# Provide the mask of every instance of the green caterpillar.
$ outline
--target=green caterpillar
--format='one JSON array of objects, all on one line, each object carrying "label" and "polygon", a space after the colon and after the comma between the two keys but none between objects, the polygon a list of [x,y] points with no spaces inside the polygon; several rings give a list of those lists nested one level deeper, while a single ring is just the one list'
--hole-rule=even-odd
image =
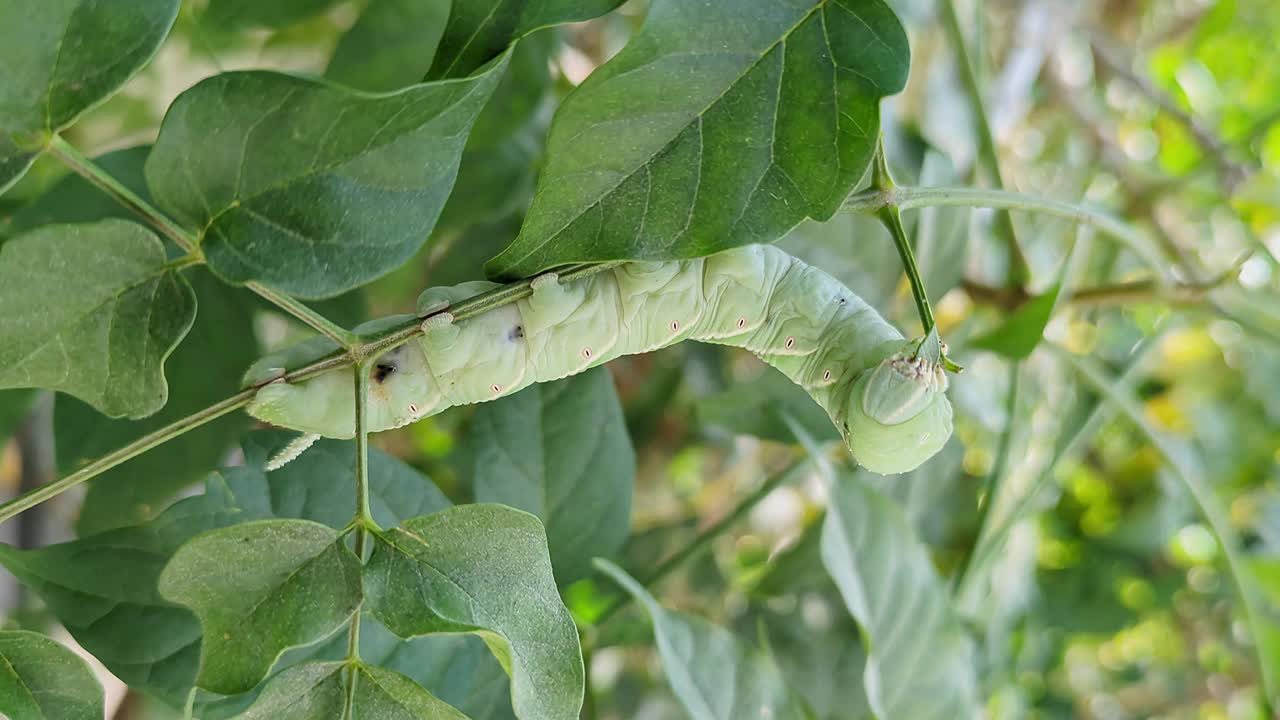
[{"label": "green caterpillar", "polygon": [[[948,380],[937,360],[920,351],[921,341],[908,341],[870,307],[831,276],[775,248],[757,244],[687,261],[626,263],[571,283],[561,283],[553,273],[534,278],[530,297],[459,322],[442,309],[497,286],[481,281],[425,291],[418,301],[419,316],[426,316],[422,335],[388,351],[372,366],[366,417],[370,431],[398,428],[456,405],[490,401],[536,383],[567,377],[622,355],[647,352],[687,339],[744,347],[786,374],[828,412],[859,464],[886,475],[911,470],[936,453],[950,437],[952,414],[945,392]],[[247,411],[259,420],[317,436],[348,438],[354,436],[354,391],[349,368],[324,373],[296,384],[279,381],[262,386]],[[259,381],[306,353],[304,348],[260,361],[248,377]],[[307,446],[299,444],[276,464],[294,457]]]}]

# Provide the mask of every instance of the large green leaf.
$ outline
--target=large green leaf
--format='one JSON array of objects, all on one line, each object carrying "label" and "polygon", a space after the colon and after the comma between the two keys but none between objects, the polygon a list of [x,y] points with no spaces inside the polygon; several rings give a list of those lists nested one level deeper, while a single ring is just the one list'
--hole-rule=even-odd
[{"label": "large green leaf", "polygon": [[0,193],[25,172],[47,136],[73,123],[84,111],[109,97],[152,58],[177,16],[180,0],[136,0],[132,2],[99,2],[92,0],[7,0],[0,4],[0,129]]},{"label": "large green leaf", "polygon": [[345,544],[337,530],[306,520],[260,520],[204,533],[178,548],[159,577],[159,591],[164,598],[191,608],[200,619],[203,637],[198,685],[215,692],[230,694],[250,690],[262,680],[283,650],[319,641],[348,619],[361,603],[360,562]]},{"label": "large green leaf", "polygon": [[474,632],[481,636],[511,676],[511,698],[518,718],[576,718],[583,699],[584,673],[577,630],[555,587],[543,526],[533,515],[503,506],[482,504],[461,506],[405,522],[402,526],[379,534],[364,573],[368,606],[376,618],[401,637],[438,633]]},{"label": "large green leaf", "polygon": [[0,246],[0,338],[0,387],[40,387],[62,391],[82,399],[109,416],[145,417],[159,410],[167,401],[168,389],[162,370],[165,360],[189,330],[197,308],[190,284],[166,263],[163,244],[142,226],[119,220],[107,220],[96,224],[47,226],[11,239]]},{"label": "large green leaf", "polygon": [[229,483],[215,475],[203,495],[182,501],[156,519],[138,527],[121,529],[70,542],[25,552],[0,544],[0,562],[28,588],[38,594],[58,619],[82,646],[100,660],[112,673],[136,689],[148,691],[176,705],[184,701],[195,677],[199,656],[200,627],[193,614],[162,599],[156,590],[158,575],[177,546],[202,530],[243,521],[247,514],[237,504]]},{"label": "large green leaf", "polygon": [[878,136],[878,100],[903,88],[909,63],[906,35],[892,11],[879,0],[728,0],[712,3],[654,0],[643,30],[612,60],[597,70],[562,104],[551,129],[546,166],[520,238],[488,265],[489,274],[501,277],[526,276],[555,265],[578,261],[693,257],[744,244],[775,241],[803,219],[830,217],[864,174]]},{"label": "large green leaf", "polygon": [[741,718],[769,718],[775,720],[803,720],[806,716],[801,704],[787,687],[778,668],[768,656],[743,643],[730,631],[697,617],[665,609],[636,581],[615,565],[601,559],[598,566],[641,603],[651,618],[664,672],[675,694],[693,720],[737,720]]},{"label": "large green leaf", "polygon": [[382,92],[394,90],[420,82],[429,68],[449,15],[450,0],[372,0],[354,24],[341,38],[325,72],[327,78],[351,87],[370,92]]},{"label": "large green leaf", "polygon": [[464,77],[498,55],[517,39],[540,28],[571,22],[586,20],[604,14],[621,5],[624,0],[454,0],[448,23],[441,38],[428,78]]},{"label": "large green leaf", "polygon": [[[459,709],[473,720],[512,720],[508,679],[501,666],[478,637],[467,635],[437,635],[405,640],[399,638],[366,614],[362,619],[360,638],[360,657],[363,662],[396,671],[423,687],[443,701]],[[254,691],[228,697],[199,693],[196,703],[197,716],[205,720],[223,720],[237,718],[282,674],[303,663],[343,661],[348,655],[348,634],[340,629],[325,643],[287,652],[277,663],[271,676]]]},{"label": "large green leaf", "polygon": [[917,540],[898,508],[851,472],[836,476],[830,487],[830,503],[822,534],[822,558],[828,572],[837,585],[850,613],[863,629],[868,645],[867,669],[862,679],[870,706],[880,720],[920,720],[979,716],[980,705],[976,696],[976,671],[973,647],[951,606],[948,591],[937,575],[925,547]]},{"label": "large green leaf", "polygon": [[[186,272],[194,288],[200,309],[187,337],[168,362],[169,401],[159,413],[138,421],[106,419],[86,404],[64,395],[57,398],[54,419],[58,465],[63,474],[138,438],[215,403],[238,391],[241,372],[259,355],[254,333],[252,306],[246,291],[232,288],[216,280],[205,270],[197,268]],[[160,512],[177,492],[196,483],[216,467],[248,423],[243,413],[232,413],[196,428],[142,455],[99,475],[92,481],[77,520],[77,531],[82,535],[140,523]]]},{"label": "large green leaf", "polygon": [[24,631],[0,631],[0,714],[11,720],[102,720],[104,713],[103,689],[91,667],[73,651],[42,635]]},{"label": "large green leaf", "polygon": [[[212,474],[202,495],[182,500],[149,522],[27,552],[0,544],[0,562],[41,597],[77,641],[133,688],[150,692],[173,704],[182,704],[194,680],[199,660],[200,626],[194,614],[161,598],[156,588],[160,572],[178,547],[201,532],[251,520],[276,517],[305,518],[344,526],[351,516],[353,487],[347,467],[333,467],[348,457],[342,449],[352,444],[324,440],[281,471],[265,474],[259,469],[263,460],[290,439],[284,432],[249,435],[244,444],[247,465]],[[431,482],[391,456],[373,448],[370,457],[371,504],[380,523],[397,523],[397,512],[428,512],[448,505]]]},{"label": "large green leaf", "polygon": [[145,172],[156,201],[199,235],[211,269],[231,282],[260,281],[307,299],[336,295],[389,272],[413,255],[427,238],[453,186],[467,133],[506,66],[506,56],[472,78],[417,85],[389,95],[366,94],[308,79],[269,72],[229,72],[205,80],[181,95],[168,111]]},{"label": "large green leaf", "polygon": [[467,437],[462,465],[469,474],[477,501],[501,503],[536,514],[547,528],[547,540],[557,581],[563,586],[591,572],[592,557],[613,555],[625,541],[629,530],[632,488],[635,475],[635,457],[610,372],[602,367],[552,383],[536,384],[514,395],[479,406]]},{"label": "large green leaf", "polygon": [[[326,662],[299,665],[285,671],[269,682],[260,697],[238,720],[337,720],[344,717],[350,666],[344,662]],[[354,665],[355,681],[351,720],[467,720],[465,715],[433,696],[410,679],[399,673],[363,663]]]}]

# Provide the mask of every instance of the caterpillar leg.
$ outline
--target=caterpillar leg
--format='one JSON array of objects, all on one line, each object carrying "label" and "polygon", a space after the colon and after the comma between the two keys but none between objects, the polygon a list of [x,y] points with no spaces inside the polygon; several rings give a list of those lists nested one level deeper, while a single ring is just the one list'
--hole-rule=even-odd
[{"label": "caterpillar leg", "polygon": [[453,305],[476,296],[497,287],[497,284],[485,281],[472,281],[453,286],[428,288],[419,295],[416,305],[418,317],[425,317],[447,309]]},{"label": "caterpillar leg", "polygon": [[527,334],[535,335],[562,323],[580,307],[586,300],[584,283],[566,284],[560,282],[556,273],[546,273],[533,279],[531,283],[532,295],[521,305],[521,313]]},{"label": "caterpillar leg", "polygon": [[433,315],[424,320],[421,326],[424,334],[424,341],[434,348],[442,350],[450,348],[457,342],[460,332],[458,325],[454,321],[454,316],[450,313],[445,312]]}]

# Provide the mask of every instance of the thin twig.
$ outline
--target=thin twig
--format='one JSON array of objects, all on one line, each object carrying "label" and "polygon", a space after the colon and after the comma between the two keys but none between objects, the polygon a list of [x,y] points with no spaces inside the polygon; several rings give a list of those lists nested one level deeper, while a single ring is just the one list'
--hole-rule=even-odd
[{"label": "thin twig", "polygon": [[898,186],[891,191],[869,190],[851,195],[844,204],[845,211],[874,214],[884,207],[890,205],[903,209],[934,206],[980,207],[1028,211],[1062,218],[1093,227],[1106,235],[1118,240],[1144,260],[1163,282],[1166,278],[1163,260],[1152,252],[1150,240],[1135,228],[1117,219],[1108,213],[1080,204],[1068,203],[1023,193],[1000,190],[959,187],[922,187]]},{"label": "thin twig", "polygon": [[1120,78],[1139,91],[1163,112],[1187,130],[1205,155],[1215,163],[1228,193],[1250,175],[1250,170],[1228,158],[1228,145],[1195,117],[1185,111],[1167,94],[1158,88],[1147,78],[1132,69],[1131,65],[1122,58],[1122,53],[1099,31],[1095,30],[1090,33],[1095,58],[1114,75]]}]

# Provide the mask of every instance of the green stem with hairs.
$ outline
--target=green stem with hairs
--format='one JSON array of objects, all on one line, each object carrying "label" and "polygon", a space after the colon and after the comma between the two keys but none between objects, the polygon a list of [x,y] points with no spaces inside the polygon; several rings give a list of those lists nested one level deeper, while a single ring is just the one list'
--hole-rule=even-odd
[{"label": "green stem with hairs", "polygon": [[845,202],[843,210],[876,216],[882,208],[891,206],[901,209],[942,206],[977,207],[1025,211],[1061,218],[1092,227],[1104,234],[1119,241],[1142,258],[1152,269],[1161,282],[1168,282],[1164,261],[1153,251],[1150,240],[1135,228],[1117,219],[1108,213],[1085,205],[1063,202],[1033,195],[1008,191],[959,187],[923,187],[897,186],[889,190],[872,189],[853,194]]},{"label": "green stem with hairs", "polygon": [[[59,136],[53,135],[47,147],[48,152],[72,170],[141,218],[188,253],[197,262],[204,262],[198,238],[117,180]],[[354,335],[309,308],[299,301],[256,282],[248,282],[247,288],[314,329],[346,347],[354,342]]]},{"label": "green stem with hairs", "polygon": [[[365,562],[366,547],[369,533],[377,528],[373,520],[370,505],[369,476],[368,411],[367,413],[370,367],[367,362],[360,362],[354,368],[356,466],[355,470],[355,491],[356,497],[354,517],[354,553],[361,563]],[[345,718],[354,718],[355,693],[359,679],[361,609],[358,605],[349,622],[347,657],[348,666],[346,670],[349,674],[346,689]]]}]

